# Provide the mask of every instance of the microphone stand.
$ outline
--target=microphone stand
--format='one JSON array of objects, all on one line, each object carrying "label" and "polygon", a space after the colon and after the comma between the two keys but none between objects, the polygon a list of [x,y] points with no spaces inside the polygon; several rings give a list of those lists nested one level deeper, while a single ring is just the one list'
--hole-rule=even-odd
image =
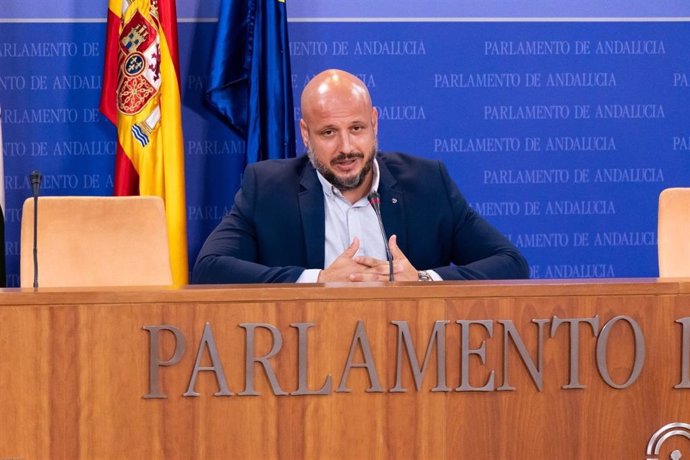
[{"label": "microphone stand", "polygon": [[36,171],[32,171],[30,178],[32,188],[34,203],[33,239],[33,257],[34,273],[33,288],[38,288],[38,266],[37,243],[37,238],[38,200],[39,190],[42,178],[40,172]]},{"label": "microphone stand", "polygon": [[377,191],[372,191],[367,197],[367,198],[375,212],[377,218],[381,233],[383,237],[386,256],[389,266],[389,281],[394,282],[393,262],[393,258],[389,247],[388,240],[383,224],[380,209],[380,196]]}]

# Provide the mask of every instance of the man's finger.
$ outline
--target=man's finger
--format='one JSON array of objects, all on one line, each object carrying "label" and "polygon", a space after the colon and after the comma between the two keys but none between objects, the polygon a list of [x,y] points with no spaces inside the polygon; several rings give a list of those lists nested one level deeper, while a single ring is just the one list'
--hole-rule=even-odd
[{"label": "man's finger", "polygon": [[358,250],[360,245],[359,238],[355,237],[352,242],[350,246],[340,255],[349,259],[351,259],[354,257]]},{"label": "man's finger", "polygon": [[[362,273],[374,273],[383,276],[389,276],[389,265],[387,261],[381,263],[370,267],[365,269]],[[402,263],[398,262],[393,262],[393,273],[395,274],[401,272],[404,268]]]},{"label": "man's finger", "polygon": [[400,249],[397,244],[397,235],[392,235],[389,239],[389,247],[394,260],[397,259],[404,259],[405,257],[404,253]]},{"label": "man's finger", "polygon": [[369,267],[374,267],[379,265],[383,265],[388,263],[387,261],[368,256],[358,256],[353,259],[357,263]]},{"label": "man's finger", "polygon": [[356,272],[358,273],[353,273],[349,275],[349,280],[357,282],[370,281],[383,281],[388,279],[387,273],[385,276],[374,272]]}]

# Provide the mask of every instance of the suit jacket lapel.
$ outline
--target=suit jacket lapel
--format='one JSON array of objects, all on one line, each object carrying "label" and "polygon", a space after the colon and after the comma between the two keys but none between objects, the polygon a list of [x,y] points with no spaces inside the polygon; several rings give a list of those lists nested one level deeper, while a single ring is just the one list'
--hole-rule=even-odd
[{"label": "suit jacket lapel", "polygon": [[303,170],[300,182],[300,191],[298,197],[301,217],[305,239],[306,254],[308,267],[313,267],[324,268],[325,229],[325,221],[324,202],[322,186],[318,180],[316,173],[311,164],[307,163]]},{"label": "suit jacket lapel", "polygon": [[405,222],[404,196],[401,191],[397,190],[397,181],[387,167],[380,155],[377,157],[380,175],[378,191],[381,197],[381,210],[382,218],[385,230],[388,237],[394,234],[397,235],[398,246],[406,254],[408,245]]}]

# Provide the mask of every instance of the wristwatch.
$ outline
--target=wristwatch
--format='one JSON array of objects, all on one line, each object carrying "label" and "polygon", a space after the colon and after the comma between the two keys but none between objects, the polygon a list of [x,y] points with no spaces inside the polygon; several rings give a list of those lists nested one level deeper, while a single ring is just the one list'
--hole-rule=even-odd
[{"label": "wristwatch", "polygon": [[428,282],[433,280],[427,271],[418,271],[418,281]]}]

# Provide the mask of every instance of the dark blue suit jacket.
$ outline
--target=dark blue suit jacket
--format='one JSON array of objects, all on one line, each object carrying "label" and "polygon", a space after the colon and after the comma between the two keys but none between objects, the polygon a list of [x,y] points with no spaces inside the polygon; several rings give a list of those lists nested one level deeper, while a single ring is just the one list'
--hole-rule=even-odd
[{"label": "dark blue suit jacket", "polygon": [[[325,219],[323,190],[312,165],[305,155],[294,159],[263,161],[249,165],[245,171],[241,188],[236,195],[234,206],[208,238],[201,249],[193,270],[192,283],[232,283],[295,282],[305,268],[324,268]],[[384,226],[388,235],[397,235],[398,244],[414,267],[420,270],[433,269],[445,280],[472,279],[515,279],[528,277],[527,262],[515,247],[500,233],[470,208],[441,162],[394,153],[379,153],[377,157],[380,172],[379,191]]]}]

